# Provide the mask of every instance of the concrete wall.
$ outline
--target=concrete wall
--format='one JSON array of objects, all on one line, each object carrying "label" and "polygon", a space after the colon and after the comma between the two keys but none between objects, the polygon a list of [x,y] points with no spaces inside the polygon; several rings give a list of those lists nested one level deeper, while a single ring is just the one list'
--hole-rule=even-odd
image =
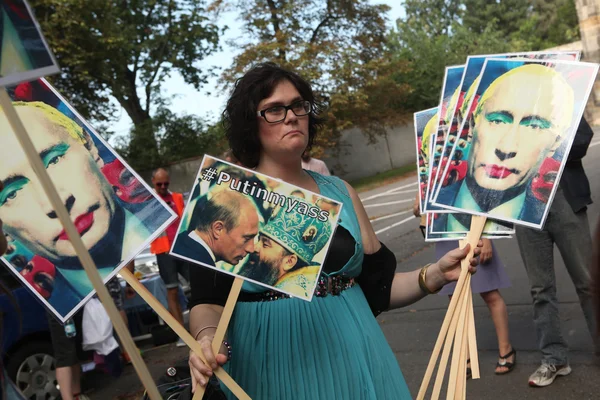
[{"label": "concrete wall", "polygon": [[340,139],[339,149],[326,151],[326,155],[323,159],[335,174],[346,180],[352,180],[370,176],[396,168],[401,167],[415,161],[415,147],[414,130],[412,124],[388,129],[385,135],[378,137],[374,143],[370,143],[367,137],[358,129],[353,129],[343,132]]}]

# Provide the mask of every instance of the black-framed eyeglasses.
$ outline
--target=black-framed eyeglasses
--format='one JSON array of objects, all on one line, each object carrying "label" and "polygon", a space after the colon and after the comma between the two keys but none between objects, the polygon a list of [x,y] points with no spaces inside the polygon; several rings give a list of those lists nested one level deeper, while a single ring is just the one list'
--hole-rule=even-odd
[{"label": "black-framed eyeglasses", "polygon": [[167,187],[169,186],[169,182],[159,182],[154,184],[157,186],[160,187]]},{"label": "black-framed eyeglasses", "polygon": [[304,116],[309,114],[312,109],[312,105],[310,101],[300,100],[286,106],[276,106],[265,109],[257,112],[257,116],[263,117],[268,123],[276,123],[285,120],[287,115],[287,111],[290,110],[297,116]]}]

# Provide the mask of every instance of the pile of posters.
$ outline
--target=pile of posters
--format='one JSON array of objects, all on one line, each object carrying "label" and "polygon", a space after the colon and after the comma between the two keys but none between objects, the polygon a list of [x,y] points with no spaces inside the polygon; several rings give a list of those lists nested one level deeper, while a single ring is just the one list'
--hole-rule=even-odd
[{"label": "pile of posters", "polygon": [[562,52],[535,52],[468,56],[465,65],[447,67],[438,107],[414,113],[417,156],[420,210],[427,215],[426,241],[461,239],[469,231],[471,214],[488,217],[483,237],[495,238],[510,237],[515,223],[538,229],[542,228],[558,184],[586,104],[598,71],[598,64],[579,62],[580,52]]}]

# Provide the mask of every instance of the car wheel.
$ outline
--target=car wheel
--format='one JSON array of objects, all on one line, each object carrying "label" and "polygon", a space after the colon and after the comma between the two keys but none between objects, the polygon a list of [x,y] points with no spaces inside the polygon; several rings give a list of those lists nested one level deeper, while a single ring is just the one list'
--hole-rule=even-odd
[{"label": "car wheel", "polygon": [[17,387],[27,399],[39,399],[54,400],[60,398],[60,394],[57,387],[55,359],[53,353],[51,342],[29,342],[10,355],[7,366],[7,372]]}]

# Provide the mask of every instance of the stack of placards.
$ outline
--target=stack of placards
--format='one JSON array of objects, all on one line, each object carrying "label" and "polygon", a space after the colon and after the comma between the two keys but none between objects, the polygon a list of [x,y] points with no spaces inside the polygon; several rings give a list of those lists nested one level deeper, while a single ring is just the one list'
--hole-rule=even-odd
[{"label": "stack of placards", "polygon": [[[580,52],[535,52],[468,56],[465,65],[446,67],[439,106],[414,113],[417,157],[420,211],[426,215],[426,241],[459,240],[462,247],[468,243],[473,248],[481,237],[492,239],[512,237],[514,224],[542,229],[588,99],[598,71],[598,65],[580,62]],[[439,397],[450,352],[453,345],[447,399],[465,399],[465,361],[470,357],[474,380],[479,377],[468,262],[465,262],[418,395],[419,400],[424,398],[440,352],[444,346],[432,395],[435,400]]]}]

